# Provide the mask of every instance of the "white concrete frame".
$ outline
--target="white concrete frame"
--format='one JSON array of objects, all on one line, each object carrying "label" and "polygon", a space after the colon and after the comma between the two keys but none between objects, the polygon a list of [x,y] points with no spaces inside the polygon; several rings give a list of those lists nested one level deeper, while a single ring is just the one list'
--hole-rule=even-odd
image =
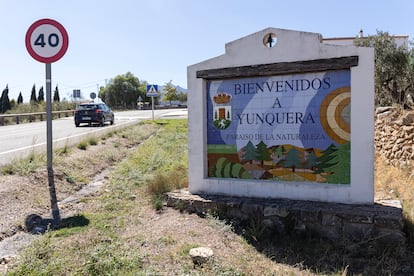
[{"label": "white concrete frame", "polygon": [[[322,38],[320,34],[272,28],[268,28],[226,44],[225,49],[225,54],[187,67],[188,86],[189,168],[189,189],[191,193],[217,194],[234,196],[268,198],[281,198],[354,204],[372,204],[374,199],[374,48],[348,46],[326,45],[321,42]],[[205,80],[196,77],[197,71],[242,66],[344,57],[358,56],[358,66],[351,67],[351,185],[324,184],[308,182],[277,182],[269,180],[250,180],[207,177],[207,141],[206,118],[206,89]],[[263,45],[263,37],[269,33],[274,33],[277,37],[277,44],[273,47],[269,48]]]}]

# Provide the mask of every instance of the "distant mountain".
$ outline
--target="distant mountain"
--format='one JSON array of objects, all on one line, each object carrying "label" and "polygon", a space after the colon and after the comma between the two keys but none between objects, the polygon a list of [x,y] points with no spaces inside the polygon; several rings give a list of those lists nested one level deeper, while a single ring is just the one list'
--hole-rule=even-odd
[{"label": "distant mountain", "polygon": [[175,86],[178,92],[179,91],[185,93],[187,93],[187,89],[179,86],[178,84],[177,86]]},{"label": "distant mountain", "polygon": [[[176,88],[178,92],[181,92],[187,94],[187,89],[182,87],[181,86],[172,84],[172,86]],[[159,91],[163,92],[165,86],[163,85],[159,85]]]},{"label": "distant mountain", "polygon": [[[159,92],[161,95],[159,98],[159,104],[162,106],[168,106],[171,104],[175,106],[178,105],[187,104],[179,101],[166,102],[161,99],[163,98],[162,96],[164,93],[164,85],[158,85],[159,91]],[[178,93],[182,93],[187,94],[187,89],[184,88],[178,85],[176,85],[172,84],[173,87],[175,87]]]}]

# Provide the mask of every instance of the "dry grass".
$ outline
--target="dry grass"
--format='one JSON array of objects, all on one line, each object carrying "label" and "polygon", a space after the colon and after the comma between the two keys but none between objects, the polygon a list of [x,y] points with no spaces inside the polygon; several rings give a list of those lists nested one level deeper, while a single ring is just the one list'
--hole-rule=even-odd
[{"label": "dry grass", "polygon": [[396,199],[401,201],[403,208],[403,214],[406,226],[406,233],[410,243],[414,243],[414,175],[411,170],[403,169],[387,164],[385,158],[380,156],[376,156],[375,165],[375,200],[386,199]]},{"label": "dry grass", "polygon": [[414,201],[414,174],[412,174],[411,170],[404,170],[387,164],[384,157],[380,156],[376,156],[375,165],[375,199],[398,199],[404,202],[410,201]]}]

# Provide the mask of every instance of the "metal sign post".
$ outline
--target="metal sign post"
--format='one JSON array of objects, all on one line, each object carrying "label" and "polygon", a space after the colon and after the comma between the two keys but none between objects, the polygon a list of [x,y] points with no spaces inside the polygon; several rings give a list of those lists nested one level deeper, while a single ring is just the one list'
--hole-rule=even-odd
[{"label": "metal sign post", "polygon": [[137,100],[137,107],[140,111],[142,108],[142,100],[143,100],[141,96],[139,96]]},{"label": "metal sign post", "polygon": [[152,120],[154,120],[154,96],[151,97],[152,101]]},{"label": "metal sign post", "polygon": [[47,127],[47,166],[49,190],[50,196],[53,221],[57,225],[60,221],[60,215],[57,202],[56,189],[55,191],[53,168],[53,159],[52,112],[51,81],[51,63],[60,59],[65,53],[68,47],[68,35],[64,27],[57,21],[50,19],[42,19],[33,23],[29,28],[26,34],[25,40],[26,48],[31,56],[38,61],[46,64],[46,105]]},{"label": "metal sign post", "polygon": [[157,97],[158,95],[158,85],[147,85],[146,94],[147,97],[151,97],[152,101],[152,120],[154,120],[154,97]]},{"label": "metal sign post", "polygon": [[52,103],[51,98],[52,100],[51,93],[51,64],[47,62],[46,67],[46,108],[47,130],[47,166],[48,178],[49,190],[51,202],[52,216],[55,223],[60,223],[60,214],[57,202],[56,189],[55,191],[53,168],[53,150],[52,143],[53,145],[52,134]]}]

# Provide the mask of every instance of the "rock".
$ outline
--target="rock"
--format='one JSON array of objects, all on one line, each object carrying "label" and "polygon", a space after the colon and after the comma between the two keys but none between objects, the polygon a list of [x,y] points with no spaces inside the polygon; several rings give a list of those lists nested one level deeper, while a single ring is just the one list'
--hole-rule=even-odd
[{"label": "rock", "polygon": [[34,214],[30,214],[32,215],[27,216],[25,220],[25,227],[27,232],[34,234],[40,234],[45,233],[52,224],[52,220],[48,219],[43,219],[40,215]]},{"label": "rock", "polygon": [[376,113],[379,114],[389,111],[391,111],[393,108],[390,106],[386,107],[380,107],[376,108]]},{"label": "rock", "polygon": [[25,220],[25,227],[28,232],[32,232],[33,231],[40,225],[42,221],[42,217],[36,214],[31,214],[27,216]]},{"label": "rock", "polygon": [[0,264],[4,265],[12,262],[17,256],[18,255],[7,255],[0,258]]},{"label": "rock", "polygon": [[402,121],[404,125],[409,125],[414,122],[414,112],[407,112],[406,114],[402,116]]},{"label": "rock", "polygon": [[272,206],[270,207],[266,207],[264,210],[264,215],[265,217],[272,216],[277,215],[275,216],[283,217],[287,217],[289,214],[289,212],[286,207]]},{"label": "rock", "polygon": [[191,257],[194,264],[197,265],[201,265],[211,260],[214,256],[214,254],[211,248],[207,247],[198,247],[196,248],[192,248],[189,252],[190,257]]}]

